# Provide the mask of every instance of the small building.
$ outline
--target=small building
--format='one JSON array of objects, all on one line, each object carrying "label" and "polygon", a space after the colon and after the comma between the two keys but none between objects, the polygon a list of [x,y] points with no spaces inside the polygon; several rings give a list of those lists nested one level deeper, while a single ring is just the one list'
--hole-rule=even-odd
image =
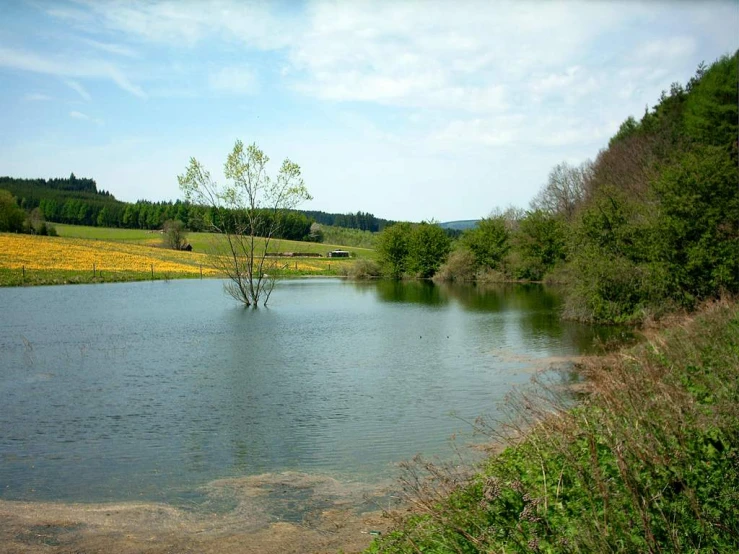
[{"label": "small building", "polygon": [[342,250],[334,250],[328,253],[328,257],[334,258],[341,257],[350,257],[350,253],[348,251]]}]

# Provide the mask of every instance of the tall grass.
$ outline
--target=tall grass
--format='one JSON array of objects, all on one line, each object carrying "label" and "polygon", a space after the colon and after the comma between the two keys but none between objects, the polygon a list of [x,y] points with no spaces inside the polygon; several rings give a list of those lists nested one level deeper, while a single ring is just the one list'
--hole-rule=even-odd
[{"label": "tall grass", "polygon": [[739,552],[739,304],[724,302],[706,306],[699,315],[650,336],[639,346],[587,362],[582,368],[589,391],[582,402],[572,409],[556,388],[515,396],[510,405],[516,417],[504,427],[487,428],[498,436],[506,447],[499,455],[491,457],[472,478],[464,478],[457,470],[425,464],[408,464],[403,481],[413,511],[400,519],[397,530],[373,544],[369,552],[436,553],[505,552]]}]

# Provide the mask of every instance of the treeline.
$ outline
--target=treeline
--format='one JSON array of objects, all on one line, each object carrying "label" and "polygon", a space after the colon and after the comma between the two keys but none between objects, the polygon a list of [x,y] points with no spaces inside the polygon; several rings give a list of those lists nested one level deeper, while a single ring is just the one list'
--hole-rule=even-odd
[{"label": "treeline", "polygon": [[[72,173],[69,178],[37,179],[21,179],[9,177],[0,177],[0,190],[6,190],[15,197],[18,205],[29,213],[37,209],[43,219],[49,221],[77,225],[145,229],[149,230],[160,229],[167,220],[180,220],[191,231],[209,231],[215,218],[222,217],[212,209],[180,201],[156,202],[142,200],[132,203],[119,201],[109,192],[98,189],[95,180],[87,178],[78,178]],[[368,213],[362,212],[343,214],[295,210],[280,215],[280,238],[294,240],[320,240],[323,234],[310,226],[315,223],[334,228],[342,228],[371,233],[379,231],[391,222]],[[362,234],[362,243],[368,245],[373,241]],[[330,232],[329,228],[324,228],[323,232]]]},{"label": "treeline", "polygon": [[342,214],[336,213],[330,213],[319,211],[312,211],[302,211],[302,213],[311,218],[318,224],[353,229],[358,229],[363,231],[378,232],[395,222],[375,217],[373,214],[359,211],[355,213]]},{"label": "treeline", "polygon": [[383,271],[389,276],[428,276],[429,267],[437,280],[539,280],[568,283],[567,316],[580,320],[610,322],[639,321],[679,307],[692,309],[697,302],[726,292],[739,293],[739,206],[737,65],[739,53],[723,57],[707,68],[703,63],[685,86],[675,82],[640,120],[629,117],[595,160],[577,166],[561,163],[551,170],[548,181],[526,210],[497,211],[456,240],[448,256],[439,255],[430,266],[420,266],[410,261],[410,250],[397,246],[412,243],[414,226],[388,226],[377,239]]},{"label": "treeline", "polygon": [[21,191],[28,194],[20,194],[21,197],[30,196],[34,196],[38,190],[46,188],[54,190],[81,193],[90,193],[95,195],[99,195],[112,197],[108,191],[98,191],[96,182],[92,179],[86,178],[77,178],[72,172],[69,178],[33,179],[20,179],[9,177],[0,177],[0,188],[7,189],[12,189],[12,192]]}]

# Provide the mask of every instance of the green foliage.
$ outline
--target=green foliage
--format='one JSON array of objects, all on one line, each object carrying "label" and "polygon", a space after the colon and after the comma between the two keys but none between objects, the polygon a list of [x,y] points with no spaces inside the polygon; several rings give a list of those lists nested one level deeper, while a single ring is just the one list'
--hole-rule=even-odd
[{"label": "green foliage", "polygon": [[657,311],[667,297],[668,282],[667,277],[668,267],[658,254],[662,251],[658,224],[654,211],[650,206],[631,199],[623,192],[612,187],[601,188],[587,207],[581,211],[578,221],[572,230],[570,250],[575,279],[568,298],[567,316],[588,321],[619,322],[635,322]]},{"label": "green foliage", "polygon": [[633,136],[639,132],[640,125],[633,116],[629,116],[620,126],[618,132],[609,140],[609,147],[613,146],[617,143],[624,140],[629,137]]},{"label": "green foliage", "polygon": [[739,79],[737,73],[737,65],[739,61],[739,51],[732,56],[723,56],[707,70],[702,65],[690,85],[690,90],[685,107],[685,130],[689,137],[700,144],[722,147],[734,147],[734,159],[736,159],[737,125],[739,120],[738,108],[739,100],[737,86]]},{"label": "green foliage", "polygon": [[424,278],[433,277],[446,258],[451,248],[451,242],[446,232],[436,224],[424,222],[412,228],[409,239],[409,251],[408,270],[417,277]]},{"label": "green foliage", "polygon": [[323,234],[323,242],[330,244],[338,244],[366,248],[374,248],[378,234],[366,231],[341,227],[329,226],[324,226],[320,226]]},{"label": "green foliage", "polygon": [[302,212],[307,216],[319,224],[328,226],[372,232],[372,233],[379,232],[387,226],[396,222],[375,217],[373,214],[361,212],[343,214],[339,213],[329,213],[321,211],[309,210]]},{"label": "green foliage", "polygon": [[398,223],[388,226],[377,237],[377,249],[381,266],[384,274],[394,279],[410,276],[422,278],[428,278],[433,277],[445,260],[451,249],[451,241],[446,232],[436,224],[424,222],[416,225],[408,223]]},{"label": "green foliage", "polygon": [[408,269],[408,265],[410,249],[410,240],[412,229],[410,223],[397,223],[387,227],[378,235],[376,247],[379,257],[379,261],[384,273],[390,277],[396,279],[402,278]]},{"label": "green foliage", "polygon": [[477,267],[483,269],[497,269],[510,249],[511,245],[509,240],[510,236],[503,219],[499,217],[482,218],[476,227],[464,232],[460,240],[461,244],[473,253]]},{"label": "green foliage", "polygon": [[516,279],[540,280],[558,264],[563,262],[566,257],[566,226],[562,219],[539,210],[527,212],[525,217],[519,222],[519,226],[512,238],[513,246],[519,257],[512,270]]},{"label": "green foliage", "polygon": [[696,300],[707,298],[721,291],[739,291],[739,186],[737,182],[737,166],[727,150],[718,146],[700,146],[682,156],[663,170],[654,187],[659,199],[660,208],[656,231],[660,236],[660,260],[666,262],[671,279],[670,285],[671,295],[682,304],[691,307]]},{"label": "green foliage", "polygon": [[14,197],[6,190],[0,190],[0,232],[18,232],[22,230],[25,217],[24,211],[18,206]]},{"label": "green foliage", "polygon": [[620,321],[637,322],[647,316],[679,306],[692,308],[696,302],[728,292],[739,293],[739,173],[737,165],[737,66],[739,53],[730,58],[724,57],[708,69],[702,66],[686,88],[676,84],[663,94],[658,105],[637,125],[628,121],[596,163],[588,196],[580,207],[571,230],[569,258],[575,280],[570,289],[567,315],[581,319],[609,322]]}]

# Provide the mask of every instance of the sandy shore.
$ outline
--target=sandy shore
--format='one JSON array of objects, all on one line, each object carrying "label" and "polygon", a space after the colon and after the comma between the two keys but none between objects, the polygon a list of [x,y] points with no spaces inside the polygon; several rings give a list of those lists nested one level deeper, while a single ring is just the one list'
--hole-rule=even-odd
[{"label": "sandy shore", "polygon": [[145,553],[312,553],[359,552],[370,544],[373,532],[384,532],[391,526],[391,519],[382,513],[388,506],[389,492],[386,486],[339,482],[333,478],[295,473],[281,473],[243,478],[214,481],[203,489],[210,501],[191,509],[152,502],[80,504],[37,502],[0,501],[0,552],[10,554],[38,554],[45,553],[84,554],[116,552],[122,554]]}]

